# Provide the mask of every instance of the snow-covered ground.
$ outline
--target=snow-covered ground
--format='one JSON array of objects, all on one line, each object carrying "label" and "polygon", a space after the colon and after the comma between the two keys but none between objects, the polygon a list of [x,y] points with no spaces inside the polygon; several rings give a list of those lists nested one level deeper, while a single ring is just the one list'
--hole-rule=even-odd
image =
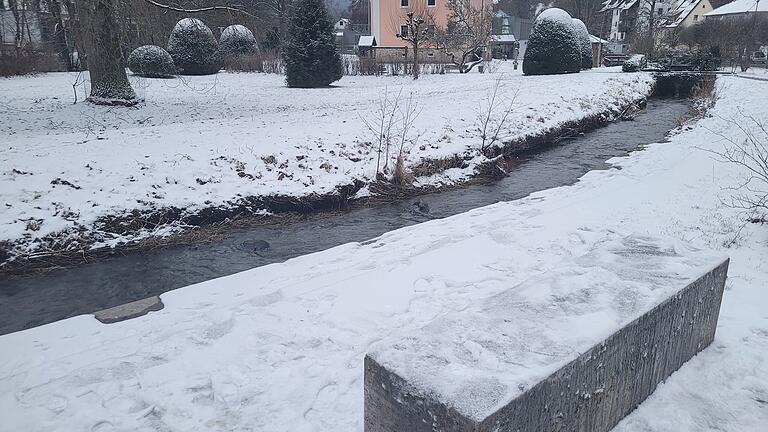
[{"label": "snow-covered ground", "polygon": [[[415,82],[406,77],[344,77],[334,89],[287,89],[282,76],[261,74],[230,74],[169,80],[133,79],[147,103],[132,109],[96,107],[85,103],[72,104],[77,75],[64,73],[0,79],[0,239],[15,242],[13,254],[102,245],[171,232],[167,226],[152,227],[124,236],[98,221],[104,216],[125,215],[134,210],[146,211],[174,206],[191,215],[207,207],[232,207],[245,197],[284,195],[296,197],[330,193],[356,179],[368,182],[376,172],[376,137],[363,125],[363,118],[374,125],[380,100],[386,91],[391,99],[401,92],[401,111],[411,93],[420,113],[407,136],[407,165],[455,155],[467,156],[469,166],[420,180],[434,184],[447,183],[469,176],[483,158],[476,155],[481,144],[478,115],[497,79],[501,79],[494,118],[498,119],[516,91],[515,110],[500,135],[507,140],[540,133],[561,124],[619,108],[649,93],[652,79],[646,74],[619,74],[616,69],[598,69],[567,76],[524,77],[506,61],[493,73],[427,75]],[[82,84],[77,86],[80,101],[85,97]],[[389,167],[394,166],[395,150],[391,150]],[[82,243],[67,241],[86,238]]]},{"label": "snow-covered ground", "polygon": [[589,172],[576,185],[548,190],[517,201],[499,204],[394,231],[368,242],[350,244],[166,293],[164,310],[122,323],[103,325],[90,316],[82,316],[0,337],[0,431],[197,431],[220,430],[255,431],[362,431],[363,411],[363,356],[373,344],[385,337],[413,331],[438,318],[510,288],[592,250],[611,232],[669,238],[727,254],[732,260],[715,343],[685,365],[615,429],[622,432],[765,431],[768,424],[768,229],[765,225],[741,223],[746,216],[722,203],[747,173],[737,167],[717,162],[704,149],[722,150],[723,142],[713,130],[738,140],[742,132],[726,119],[746,113],[768,122],[764,101],[768,98],[768,83],[722,76],[722,96],[709,117],[671,137],[670,142],[650,145],[647,149],[613,161],[619,169]]},{"label": "snow-covered ground", "polygon": [[758,66],[754,66],[749,68],[746,72],[741,72],[738,68],[736,72],[738,76],[739,75],[744,77],[764,80],[768,80],[768,67]]}]

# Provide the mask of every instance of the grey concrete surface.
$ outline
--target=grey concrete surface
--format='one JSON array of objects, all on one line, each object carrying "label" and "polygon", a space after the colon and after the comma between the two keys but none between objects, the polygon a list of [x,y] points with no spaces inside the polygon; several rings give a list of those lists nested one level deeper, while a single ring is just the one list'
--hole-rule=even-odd
[{"label": "grey concrete surface", "polygon": [[[610,430],[652,393],[660,383],[713,341],[729,263],[726,259],[698,278],[636,318],[534,385],[525,389],[509,402],[480,418],[463,412],[440,395],[440,391],[429,387],[435,383],[428,378],[414,384],[403,378],[397,365],[383,366],[375,354],[366,356],[364,368],[365,432],[519,432],[564,431],[605,432]],[[408,350],[406,342],[394,345],[394,350]],[[467,392],[463,397],[472,398],[474,392]],[[394,357],[383,356],[390,361]]]}]

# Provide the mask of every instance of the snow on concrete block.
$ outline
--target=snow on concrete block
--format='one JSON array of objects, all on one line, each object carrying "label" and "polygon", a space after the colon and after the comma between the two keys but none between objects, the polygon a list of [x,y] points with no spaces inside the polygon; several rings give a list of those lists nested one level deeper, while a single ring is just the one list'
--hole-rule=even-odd
[{"label": "snow on concrete block", "polygon": [[159,311],[165,307],[159,296],[153,296],[148,298],[120,305],[107,309],[99,311],[94,314],[97,320],[103,323],[108,324],[135,318],[145,315],[153,311]]},{"label": "snow on concrete block", "polygon": [[377,343],[365,358],[365,428],[366,432],[479,431],[608,431],[652,393],[658,384],[713,341],[728,265],[727,257],[686,246],[636,236],[628,237],[611,236],[584,255],[567,259],[549,273],[532,276],[529,280],[456,313],[445,314],[417,332]]}]

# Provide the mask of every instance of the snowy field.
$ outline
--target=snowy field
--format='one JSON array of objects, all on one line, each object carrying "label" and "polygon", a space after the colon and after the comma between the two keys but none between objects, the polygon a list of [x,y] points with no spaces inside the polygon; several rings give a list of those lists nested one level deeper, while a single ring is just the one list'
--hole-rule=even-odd
[{"label": "snowy field", "polygon": [[[377,154],[374,137],[361,120],[376,124],[379,101],[386,91],[391,99],[401,92],[401,111],[411,93],[419,114],[407,136],[407,166],[414,166],[423,160],[463,155],[468,160],[467,169],[454,168],[436,176],[418,179],[423,184],[450,183],[470,176],[483,158],[477,155],[481,144],[478,115],[497,79],[501,79],[494,118],[498,119],[517,91],[514,110],[500,136],[506,140],[536,134],[568,122],[619,108],[648,94],[652,79],[646,74],[619,74],[615,68],[592,70],[569,76],[523,77],[506,62],[494,73],[427,75],[415,82],[406,77],[344,77],[334,89],[287,89],[282,76],[261,74],[230,74],[169,80],[134,79],[134,84],[147,103],[132,109],[96,107],[85,103],[72,104],[76,74],[49,74],[0,80],[0,241],[13,242],[12,255],[106,245],[173,231],[167,226],[152,227],[122,235],[102,222],[104,216],[127,215],[133,210],[148,211],[175,206],[192,215],[204,208],[236,206],[242,198],[281,195],[297,197],[331,193],[355,179],[369,182],[375,175]],[[397,154],[391,149],[389,167],[393,166]],[[84,98],[83,84],[77,86],[80,101]]]},{"label": "snowy field", "polygon": [[365,243],[354,243],[166,293],[162,296],[166,309],[141,318],[105,326],[90,316],[82,316],[0,337],[0,431],[363,431],[363,356],[378,340],[417,330],[440,316],[459,310],[598,249],[605,236],[637,234],[683,241],[729,255],[731,263],[716,339],[710,347],[686,364],[615,429],[621,432],[687,432],[710,431],[765,432],[768,421],[768,227],[742,223],[746,216],[721,204],[748,173],[734,166],[717,162],[704,149],[722,150],[723,142],[713,130],[739,140],[741,131],[726,120],[743,112],[768,122],[764,101],[768,98],[768,83],[723,76],[721,98],[708,118],[660,143],[611,162],[622,169],[589,172],[575,185],[540,192],[521,200],[484,207],[457,216],[400,229]]}]

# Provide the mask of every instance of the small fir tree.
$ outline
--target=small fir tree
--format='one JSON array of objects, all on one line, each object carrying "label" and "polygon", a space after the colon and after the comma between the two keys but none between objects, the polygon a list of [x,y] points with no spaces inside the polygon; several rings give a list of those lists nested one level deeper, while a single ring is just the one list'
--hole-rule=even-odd
[{"label": "small fir tree", "polygon": [[282,55],[286,73],[286,80],[288,87],[310,88],[327,86],[341,78],[343,69],[341,59],[336,47],[332,23],[327,11],[323,0],[297,0],[295,4],[290,22],[287,40],[283,48]]}]

